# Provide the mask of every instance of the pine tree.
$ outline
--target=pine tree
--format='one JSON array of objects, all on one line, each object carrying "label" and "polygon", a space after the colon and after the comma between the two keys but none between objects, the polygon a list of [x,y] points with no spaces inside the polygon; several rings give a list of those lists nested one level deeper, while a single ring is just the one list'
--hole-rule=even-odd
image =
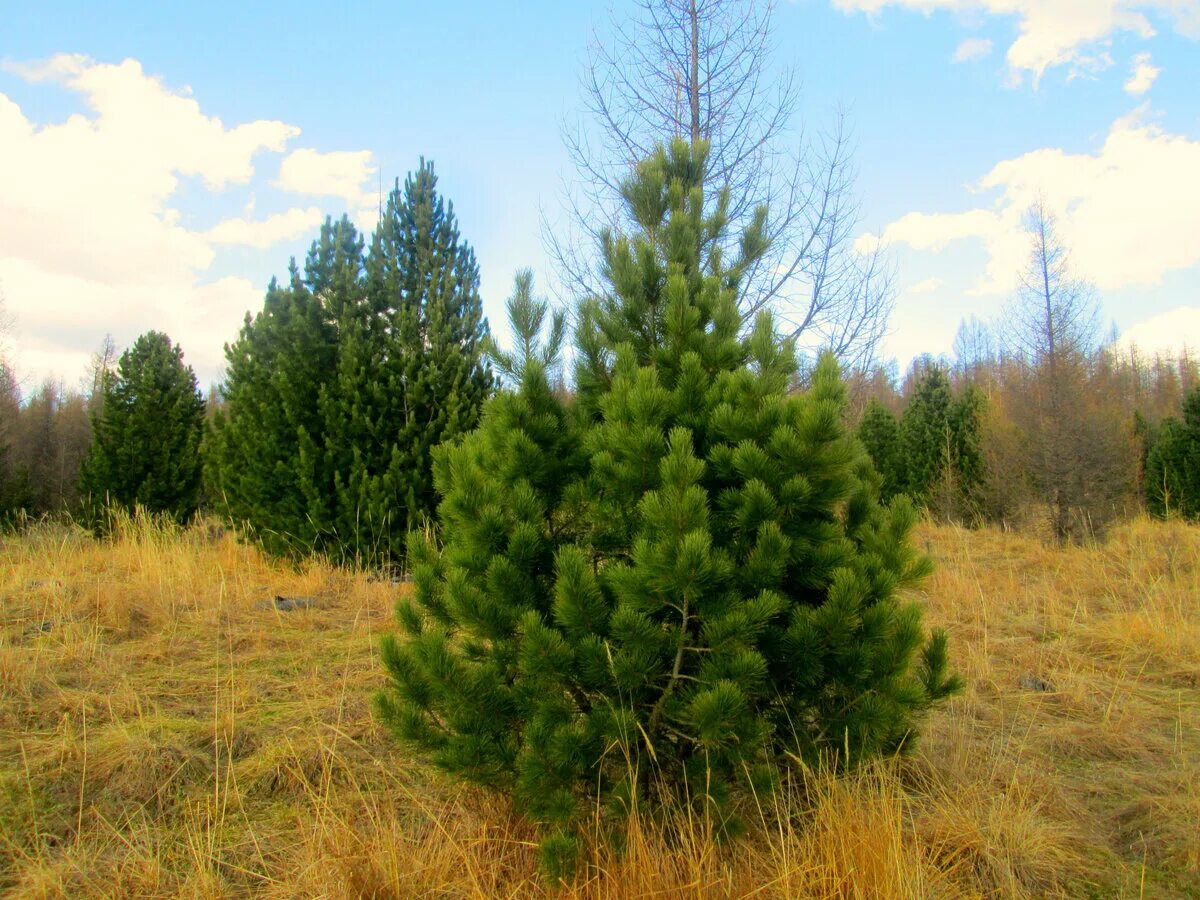
[{"label": "pine tree", "polygon": [[1172,417],[1165,419],[1160,425],[1148,455],[1146,465],[1147,504],[1152,514],[1161,517],[1176,515],[1191,521],[1200,521],[1200,386],[1192,390],[1184,400],[1182,420]]},{"label": "pine tree", "polygon": [[81,488],[93,504],[103,503],[131,509],[136,506],[184,521],[196,512],[201,480],[200,444],[203,431],[204,404],[193,370],[184,364],[181,349],[165,334],[151,331],[144,334],[120,357],[116,377],[107,384],[102,416],[94,423],[92,442],[82,468]]},{"label": "pine tree", "polygon": [[880,477],[880,495],[883,500],[889,501],[907,488],[907,473],[901,445],[901,430],[896,418],[879,400],[871,399],[858,426],[858,436],[871,458]]},{"label": "pine tree", "polygon": [[433,166],[422,161],[420,169],[392,191],[369,250],[348,218],[326,221],[301,270],[293,263],[288,285],[271,284],[262,313],[246,322],[238,342],[227,348],[228,374],[222,397],[225,410],[217,414],[209,439],[209,488],[224,512],[249,530],[270,552],[294,556],[318,552],[347,564],[390,565],[403,557],[406,533],[434,511],[431,448],[474,427],[492,380],[482,352],[487,329],[478,292],[479,272],[472,249],[460,237],[452,208],[437,192]]},{"label": "pine tree", "polygon": [[479,428],[434,455],[441,531],[410,536],[416,593],[396,608],[404,638],[385,638],[382,653],[393,687],[378,698],[380,715],[397,733],[450,773],[508,792],[545,829],[544,862],[552,872],[569,868],[577,850],[577,826],[597,796],[614,816],[660,795],[691,799],[721,827],[732,828],[747,787],[764,788],[788,759],[853,761],[910,747],[919,714],[959,686],[946,670],[946,635],[924,636],[919,606],[896,595],[930,568],[907,540],[916,513],[903,499],[883,508],[870,460],[841,423],[846,397],[835,360],[823,357],[804,395],[789,392],[798,368],[793,343],[780,342],[768,314],[743,336],[735,303],[739,280],[763,253],[762,212],[741,237],[738,259],[722,258],[727,193],[706,206],[701,189],[705,150],[679,142],[642,164],[623,192],[638,233],[605,236],[602,246],[607,292],[582,304],[577,317],[574,398],[553,390],[533,329],[537,321],[509,303],[520,352],[519,385],[488,403]]},{"label": "pine tree", "polygon": [[923,366],[917,377],[914,391],[905,408],[901,421],[902,451],[906,464],[907,481],[906,490],[917,503],[926,503],[950,462],[949,453],[949,422],[952,397],[949,379],[941,366],[931,363]]},{"label": "pine tree", "polygon": [[905,489],[914,501],[941,517],[955,519],[973,518],[978,513],[978,499],[984,478],[981,442],[983,395],[977,388],[969,387],[955,397],[946,370],[937,363],[923,363],[917,376],[915,390],[903,414],[900,425],[900,448],[906,480]]},{"label": "pine tree", "polygon": [[986,472],[983,444],[984,418],[987,401],[984,391],[974,384],[969,384],[959,392],[952,403],[949,416],[949,426],[952,439],[952,461],[955,474],[955,494],[950,500],[954,506],[954,518],[972,520],[981,515]]},{"label": "pine tree", "polygon": [[227,376],[221,391],[224,409],[216,413],[206,445],[207,487],[219,510],[247,529],[271,553],[296,556],[328,547],[332,516],[332,481],[325,464],[325,424],[316,400],[336,373],[340,323],[359,312],[362,241],[347,217],[335,222],[327,218],[308,255],[303,275],[294,263],[285,286],[272,279],[262,311],[252,319],[248,314],[237,342],[226,346]]},{"label": "pine tree", "polygon": [[[515,343],[513,351],[503,351],[490,335],[484,341],[484,350],[495,368],[510,387],[519,387],[524,370],[535,362],[539,362],[552,382],[557,379],[561,362],[560,353],[566,329],[566,316],[562,310],[550,312],[549,303],[546,299],[533,297],[533,270],[519,270],[514,279],[514,291],[506,304]],[[549,334],[543,339],[541,335],[549,312]]]},{"label": "pine tree", "polygon": [[461,239],[453,209],[437,192],[433,166],[423,160],[417,172],[392,191],[366,260],[366,315],[357,317],[340,344],[337,376],[321,397],[330,467],[335,479],[335,527],[360,558],[389,559],[403,555],[405,533],[432,513],[435,504],[431,454],[433,447],[475,427],[483,401],[491,390],[491,373],[483,358],[482,343],[488,332],[478,291],[479,273],[473,250]]}]

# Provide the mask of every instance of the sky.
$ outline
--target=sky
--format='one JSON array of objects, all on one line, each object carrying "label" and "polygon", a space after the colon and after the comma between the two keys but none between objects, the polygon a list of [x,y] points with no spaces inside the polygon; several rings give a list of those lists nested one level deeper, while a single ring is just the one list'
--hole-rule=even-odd
[{"label": "sky", "polygon": [[[579,78],[590,47],[632,11],[629,0],[556,0],[362,3],[164,4],[0,0],[0,293],[9,321],[4,350],[28,388],[46,376],[77,384],[106,333],[122,348],[147,329],[164,330],[180,343],[204,386],[221,378],[224,342],[235,339],[245,313],[260,310],[266,283],[304,253],[325,215],[348,213],[368,231],[376,219],[379,193],[428,158],[479,261],[485,313],[500,335],[514,271],[530,266],[544,288],[555,282],[542,227],[562,217],[564,189],[577,178],[562,142],[563,129],[586,123]],[[958,324],[968,316],[993,321],[1007,306],[1027,254],[1020,216],[1039,195],[1055,212],[1076,273],[1094,283],[1105,322],[1147,351],[1200,344],[1200,0],[781,0],[776,7],[774,69],[794,69],[803,90],[790,141],[827,129],[845,112],[854,134],[862,248],[882,240],[895,272],[898,302],[882,352],[904,366],[916,353],[950,353]]]}]

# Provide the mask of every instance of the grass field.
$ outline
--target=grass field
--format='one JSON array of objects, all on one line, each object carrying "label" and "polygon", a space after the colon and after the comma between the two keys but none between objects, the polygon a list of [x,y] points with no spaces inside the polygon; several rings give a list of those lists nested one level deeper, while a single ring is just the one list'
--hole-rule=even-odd
[{"label": "grass field", "polygon": [[[275,565],[211,527],[178,533],[130,523],[112,544],[55,526],[0,540],[0,894],[16,896],[564,896],[949,897],[962,896],[1199,896],[1200,883],[1200,528],[1140,521],[1119,528],[1102,548],[1053,549],[1024,536],[925,526],[917,536],[939,564],[922,592],[928,618],[951,633],[953,662],[969,683],[966,692],[933,717],[915,757],[888,761],[841,779],[809,772],[768,803],[772,813],[732,846],[717,846],[694,821],[666,828],[635,821],[620,856],[598,848],[575,884],[555,889],[538,879],[532,832],[502,800],[448,782],[405,754],[372,720],[369,697],[382,683],[375,636],[390,627],[395,587],[318,565],[298,571]],[[313,598],[311,607],[279,611],[270,601],[277,595]]]}]

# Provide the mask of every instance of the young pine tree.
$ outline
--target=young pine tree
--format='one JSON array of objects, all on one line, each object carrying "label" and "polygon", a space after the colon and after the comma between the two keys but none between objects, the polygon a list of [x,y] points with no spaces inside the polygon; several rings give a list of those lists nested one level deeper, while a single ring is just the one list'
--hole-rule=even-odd
[{"label": "young pine tree", "polygon": [[381,716],[397,733],[450,773],[505,791],[545,829],[544,860],[551,872],[568,870],[577,852],[577,826],[599,800],[615,817],[662,795],[692,801],[720,827],[733,827],[741,798],[767,785],[787,759],[852,761],[909,747],[921,714],[959,685],[947,671],[945,634],[924,635],[919,606],[897,595],[929,570],[907,538],[916,514],[903,499],[883,508],[872,463],[842,424],[845,398],[837,364],[823,357],[805,395],[789,392],[798,368],[793,345],[779,340],[769,315],[743,335],[735,303],[739,280],[763,252],[762,213],[741,237],[737,259],[722,258],[727,194],[706,205],[701,189],[705,150],[679,142],[641,165],[623,193],[638,231],[630,236],[606,235],[602,247],[608,292],[583,304],[577,317],[575,395],[569,400],[546,377],[555,348],[536,348],[537,317],[509,307],[519,346],[516,388],[489,401],[478,429],[434,455],[441,530],[411,537],[416,596],[397,605],[402,635],[383,640],[383,658],[393,684],[377,701]]},{"label": "young pine tree", "polygon": [[478,269],[470,247],[460,239],[452,208],[436,193],[432,166],[423,162],[420,170],[392,193],[369,250],[349,219],[327,220],[300,270],[294,264],[287,285],[271,284],[262,313],[246,322],[239,340],[227,349],[228,375],[209,439],[209,489],[223,512],[245,527],[272,553],[299,556],[316,551],[347,563],[390,564],[403,556],[406,532],[434,510],[431,447],[474,427],[492,380],[480,347],[486,332],[478,290]]},{"label": "young pine tree", "polygon": [[137,506],[184,522],[196,512],[201,482],[200,442],[203,433],[204,405],[193,370],[183,363],[182,350],[163,333],[149,332],[140,336],[119,360],[116,377],[107,382],[102,414],[94,424],[92,441],[81,471],[81,490],[92,505],[109,504],[129,509]]}]

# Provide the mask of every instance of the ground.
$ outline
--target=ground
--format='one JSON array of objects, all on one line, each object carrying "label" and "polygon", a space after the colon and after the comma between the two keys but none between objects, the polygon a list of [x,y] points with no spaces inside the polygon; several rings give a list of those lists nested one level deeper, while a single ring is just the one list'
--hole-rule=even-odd
[{"label": "ground", "polygon": [[[0,894],[19,896],[589,896],[936,897],[950,896],[1200,896],[1200,527],[1137,521],[1118,528],[1102,546],[1058,549],[1029,536],[923,525],[917,538],[938,564],[920,594],[929,622],[948,628],[954,662],[968,689],[931,718],[916,754],[840,777],[803,771],[777,796],[765,799],[761,821],[731,845],[710,841],[701,823],[633,823],[620,855],[597,847],[574,885],[553,887],[539,878],[532,832],[502,799],[447,782],[397,745],[374,721],[369,700],[383,682],[376,636],[392,628],[391,605],[405,587],[313,563],[299,570],[270,562],[212,524],[182,532],[129,522],[112,543],[55,525],[0,539]],[[274,597],[312,600],[282,610]]]}]

